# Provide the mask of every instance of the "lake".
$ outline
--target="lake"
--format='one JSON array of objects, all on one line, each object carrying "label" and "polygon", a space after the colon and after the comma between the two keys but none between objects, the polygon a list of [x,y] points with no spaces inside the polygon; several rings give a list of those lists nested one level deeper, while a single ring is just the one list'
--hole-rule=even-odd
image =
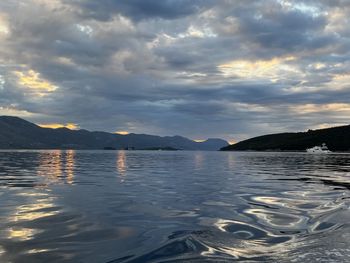
[{"label": "lake", "polygon": [[99,263],[140,262],[230,262],[236,260],[275,262],[350,262],[350,154],[313,155],[302,153],[156,151],[24,151],[0,151],[0,262],[95,262]]}]

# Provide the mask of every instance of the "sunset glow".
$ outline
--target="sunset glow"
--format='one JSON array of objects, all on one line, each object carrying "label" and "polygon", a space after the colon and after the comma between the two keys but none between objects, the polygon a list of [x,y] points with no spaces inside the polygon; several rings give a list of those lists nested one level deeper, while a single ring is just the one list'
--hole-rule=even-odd
[{"label": "sunset glow", "polygon": [[130,132],[165,136],[174,134],[200,140],[215,138],[237,141],[258,135],[286,131],[302,131],[318,125],[348,123],[349,86],[350,76],[348,29],[350,9],[344,1],[308,1],[256,0],[247,2],[235,1],[155,1],[108,1],[108,5],[97,1],[31,0],[20,2],[0,1],[0,114],[28,117],[29,121],[40,123],[43,127],[97,130],[126,135]]},{"label": "sunset glow", "polygon": [[350,262],[350,0],[83,0],[0,0],[0,262],[26,263],[37,262],[283,262]]},{"label": "sunset glow", "polygon": [[71,123],[62,124],[56,123],[50,123],[48,124],[38,124],[40,127],[45,128],[57,129],[60,128],[67,128],[72,130],[76,130],[80,128],[79,127],[77,124]]},{"label": "sunset glow", "polygon": [[290,61],[295,60],[295,57],[288,57],[284,58],[274,58],[270,60],[259,60],[255,61],[241,60],[237,60],[226,63],[218,66],[218,69],[222,72],[225,77],[238,77],[251,79],[258,78],[278,78],[279,74],[288,72],[297,71],[293,66],[286,64]]},{"label": "sunset glow", "polygon": [[206,139],[194,139],[194,141],[200,143],[206,141]]},{"label": "sunset glow", "polygon": [[123,135],[127,135],[130,133],[126,131],[117,131],[113,133],[115,133],[116,134]]},{"label": "sunset glow", "polygon": [[17,71],[13,73],[18,77],[18,83],[23,86],[36,92],[40,95],[42,96],[48,93],[55,91],[58,88],[52,84],[48,81],[41,78],[39,73],[32,70],[30,70],[26,72],[21,72]]}]

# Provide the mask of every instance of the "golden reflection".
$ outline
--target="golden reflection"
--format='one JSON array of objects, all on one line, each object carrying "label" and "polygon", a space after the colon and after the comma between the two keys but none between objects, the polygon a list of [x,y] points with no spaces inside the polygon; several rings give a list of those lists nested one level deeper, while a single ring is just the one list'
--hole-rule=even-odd
[{"label": "golden reflection", "polygon": [[42,153],[39,158],[39,164],[37,172],[38,175],[43,177],[51,183],[62,183],[73,184],[75,173],[74,175],[75,163],[75,156],[76,152],[73,150],[68,150],[64,152],[60,150],[55,150],[48,152]]},{"label": "golden reflection", "polygon": [[66,182],[69,184],[73,184],[74,180],[74,176],[75,160],[75,151],[73,150],[69,150],[67,151],[66,152],[66,159],[65,157],[66,163]]},{"label": "golden reflection", "polygon": [[40,253],[52,251],[49,249],[32,249],[27,251],[29,254],[35,254]]},{"label": "golden reflection", "polygon": [[46,197],[46,198],[34,200],[36,201],[31,204],[29,204],[18,206],[15,213],[11,216],[11,221],[17,222],[18,221],[29,221],[37,219],[44,217],[53,215],[57,214],[57,211],[44,211],[49,209],[50,208],[54,207],[53,202],[53,198],[49,197]]},{"label": "golden reflection", "polygon": [[42,153],[40,156],[38,170],[38,175],[43,177],[51,182],[58,182],[62,177],[63,172],[62,167],[62,152],[59,150],[54,150],[54,151]]},{"label": "golden reflection", "polygon": [[122,179],[121,178],[122,183],[124,181],[123,177],[127,176],[126,175],[127,170],[126,155],[125,151],[118,151],[116,164],[116,168],[118,172]]},{"label": "golden reflection", "polygon": [[24,241],[32,239],[32,237],[39,231],[33,230],[35,229],[25,228],[10,228],[8,231],[8,237],[12,239],[16,239],[19,240]]},{"label": "golden reflection", "polygon": [[[60,212],[56,207],[55,202],[55,197],[50,196],[48,191],[35,192],[40,190],[38,189],[32,189],[31,191],[18,193],[17,195],[21,200],[24,199],[24,202],[14,208],[6,220],[8,222],[15,223],[17,226],[10,227],[5,230],[6,232],[7,238],[11,239],[24,241],[33,239],[34,237],[40,230],[26,227],[28,225],[22,225],[32,221],[56,215]],[[42,176],[45,180],[59,182],[62,178],[63,171],[62,156],[62,152],[58,150],[50,151],[41,152],[38,157],[38,165],[37,172],[38,176]],[[74,151],[67,151],[66,158],[67,181],[71,183],[73,179]]]},{"label": "golden reflection", "polygon": [[58,178],[62,177],[62,152],[59,150],[53,152],[51,162],[52,160],[52,164],[50,168],[52,168],[53,173],[52,174],[54,179],[58,179]]},{"label": "golden reflection", "polygon": [[[49,196],[47,193],[39,193],[21,194],[20,192],[19,196],[23,196],[28,198],[27,204],[23,204],[15,208],[13,214],[8,217],[7,222],[14,222],[18,223],[30,221],[50,216],[55,215],[59,213],[59,211],[53,209],[54,205],[54,198]],[[15,239],[19,240],[24,241],[32,239],[34,235],[41,231],[37,229],[33,229],[24,227],[17,227],[7,228],[7,237],[10,239]]]}]

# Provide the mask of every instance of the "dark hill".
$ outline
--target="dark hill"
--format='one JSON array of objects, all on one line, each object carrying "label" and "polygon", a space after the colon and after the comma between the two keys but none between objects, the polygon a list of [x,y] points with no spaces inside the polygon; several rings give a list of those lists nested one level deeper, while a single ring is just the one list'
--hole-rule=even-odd
[{"label": "dark hill", "polygon": [[281,151],[302,151],[308,148],[325,143],[331,151],[350,151],[350,126],[342,126],[338,127],[315,130],[309,130],[308,132],[290,133],[284,133],[267,135],[256,137],[242,141],[236,144],[221,148],[222,151],[241,151],[245,150],[264,151],[268,150]]},{"label": "dark hill", "polygon": [[170,148],[186,150],[217,150],[229,144],[225,141],[220,139],[210,139],[199,143],[180,136],[169,136],[163,137],[151,135],[137,134],[122,135],[103,132],[90,132],[86,130],[72,130],[65,128],[51,129],[47,128],[43,128],[27,121],[17,117],[5,116],[0,116],[0,149],[106,149],[122,149],[129,148],[138,149],[161,148]]}]

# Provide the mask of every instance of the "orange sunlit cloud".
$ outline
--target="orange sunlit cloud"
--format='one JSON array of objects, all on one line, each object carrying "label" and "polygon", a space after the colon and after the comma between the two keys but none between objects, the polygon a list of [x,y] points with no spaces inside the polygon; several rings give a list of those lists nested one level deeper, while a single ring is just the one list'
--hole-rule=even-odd
[{"label": "orange sunlit cloud", "polygon": [[4,14],[0,14],[0,37],[1,35],[5,35],[9,34],[10,30],[9,31],[9,26],[5,15]]},{"label": "orange sunlit cloud", "polygon": [[349,124],[345,122],[341,123],[337,122],[338,123],[322,123],[311,127],[311,129],[323,129],[335,127],[341,126],[345,126]]},{"label": "orange sunlit cloud", "polygon": [[[19,116],[40,123],[42,127],[51,128],[89,129],[110,132],[127,138],[129,133],[166,135],[177,134],[199,142],[209,137],[221,137],[231,143],[259,135],[278,132],[306,130],[315,126],[326,127],[330,125],[349,122],[350,110],[350,76],[348,51],[350,46],[348,25],[350,21],[350,1],[297,1],[285,0],[263,1],[249,1],[249,5],[243,5],[243,1],[215,1],[186,4],[157,4],[149,4],[148,10],[143,10],[141,1],[116,1],[107,6],[101,1],[30,0],[10,1],[2,0],[0,7],[0,115]],[[145,37],[145,28],[151,37]],[[74,112],[74,118],[66,116]]]},{"label": "orange sunlit cloud", "polygon": [[34,71],[34,70],[30,70],[26,72],[15,71],[14,74],[17,76],[19,84],[38,93],[38,95],[43,96],[47,93],[50,93],[56,90],[58,87],[54,85],[48,81],[40,77],[40,73]]},{"label": "orange sunlit cloud", "polygon": [[323,112],[350,112],[350,104],[342,103],[330,103],[328,104],[320,104],[322,105],[316,104],[309,104],[293,106],[292,110],[300,114],[316,113]]},{"label": "orange sunlit cloud", "polygon": [[77,124],[71,123],[62,124],[56,123],[51,123],[49,124],[38,124],[40,127],[45,128],[57,129],[58,128],[67,128],[72,130],[76,130],[80,128],[79,127]]},{"label": "orange sunlit cloud", "polygon": [[113,133],[121,135],[126,135],[131,134],[127,131],[117,131]]},{"label": "orange sunlit cloud", "polygon": [[21,116],[19,117],[28,117],[33,115],[33,113],[27,112],[29,111],[17,109],[13,107],[4,107],[0,106],[0,115]]},{"label": "orange sunlit cloud", "polygon": [[230,61],[224,64],[218,65],[218,69],[222,72],[223,76],[229,77],[233,76],[237,76],[243,78],[250,78],[254,77],[259,78],[266,78],[264,77],[272,78],[277,77],[280,73],[280,71],[288,72],[297,70],[295,68],[287,64],[288,62],[296,60],[296,57],[288,56],[290,57],[279,58],[275,58],[268,60],[259,60],[255,61],[243,60],[238,60]]},{"label": "orange sunlit cloud", "polygon": [[192,141],[198,142],[198,143],[206,141],[205,139],[195,139]]}]

